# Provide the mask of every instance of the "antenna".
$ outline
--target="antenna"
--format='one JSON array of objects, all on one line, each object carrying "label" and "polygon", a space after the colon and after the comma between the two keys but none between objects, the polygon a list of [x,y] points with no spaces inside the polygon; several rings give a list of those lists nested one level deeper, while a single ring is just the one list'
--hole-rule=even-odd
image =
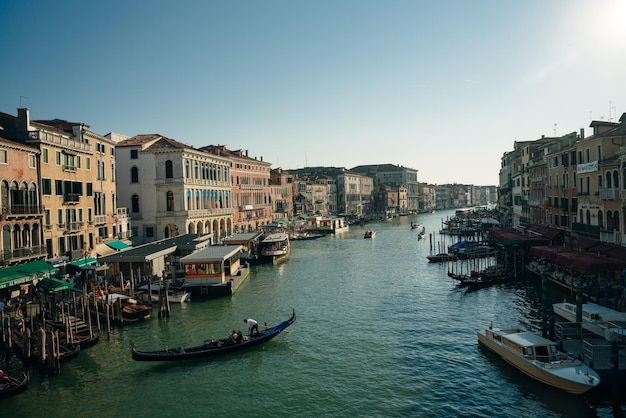
[{"label": "antenna", "polygon": [[554,123],[554,135],[556,138],[557,134],[557,123]]},{"label": "antenna", "polygon": [[612,103],[613,102],[609,101],[609,116],[608,121],[611,122],[612,120],[611,114],[613,113],[611,111],[612,107]]}]

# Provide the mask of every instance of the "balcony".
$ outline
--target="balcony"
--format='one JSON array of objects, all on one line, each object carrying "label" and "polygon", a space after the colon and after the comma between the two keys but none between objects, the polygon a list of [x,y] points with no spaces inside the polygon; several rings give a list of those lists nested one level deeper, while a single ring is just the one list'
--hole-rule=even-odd
[{"label": "balcony", "polygon": [[72,172],[76,172],[76,166],[74,165],[63,165],[63,171]]},{"label": "balcony", "polygon": [[585,236],[596,239],[600,239],[600,226],[590,225],[579,223],[572,223],[572,231]]},{"label": "balcony", "polygon": [[599,192],[599,196],[601,199],[608,200],[618,200],[620,197],[620,190],[616,188],[611,188],[607,189],[600,189]]},{"label": "balcony", "polygon": [[103,225],[107,223],[107,215],[95,215],[94,217],[94,221],[95,225]]},{"label": "balcony", "polygon": [[621,232],[615,230],[611,231],[607,231],[601,230],[600,233],[600,241],[602,242],[609,243],[617,245],[621,245],[622,240],[622,236]]},{"label": "balcony", "polygon": [[43,206],[39,205],[10,205],[12,206],[2,208],[2,215],[4,219],[14,218],[19,217],[25,217],[42,216],[44,211]]},{"label": "balcony", "polygon": [[48,254],[45,246],[33,246],[29,247],[18,248],[11,251],[2,251],[0,258],[0,264],[5,265],[5,266],[13,263],[24,262],[25,260],[36,259],[44,257]]},{"label": "balcony", "polygon": [[63,195],[63,203],[66,204],[78,204],[80,201],[80,195],[77,193],[68,193]]},{"label": "balcony", "polygon": [[58,228],[64,231],[65,234],[68,234],[80,231],[83,227],[84,226],[84,222],[68,222],[66,223],[62,223],[58,225]]}]

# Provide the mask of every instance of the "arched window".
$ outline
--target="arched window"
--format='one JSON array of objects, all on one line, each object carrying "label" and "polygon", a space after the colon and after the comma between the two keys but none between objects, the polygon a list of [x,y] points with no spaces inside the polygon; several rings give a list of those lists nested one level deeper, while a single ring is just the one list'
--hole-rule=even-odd
[{"label": "arched window", "polygon": [[131,199],[131,209],[133,213],[138,213],[140,212],[139,203],[139,196],[135,194],[134,194]]},{"label": "arched window", "polygon": [[199,163],[196,161],[194,164],[194,178],[196,179],[200,179],[199,170]]},{"label": "arched window", "polygon": [[619,173],[617,170],[613,172],[613,188],[619,189]]},{"label": "arched window", "polygon": [[189,161],[185,161],[185,178],[190,178],[191,176],[190,169],[190,165]]},{"label": "arched window", "polygon": [[611,189],[612,187],[612,177],[611,172],[607,172],[605,176],[606,178],[606,187],[607,189]]},{"label": "arched window", "polygon": [[138,183],[139,181],[139,175],[138,168],[135,166],[131,168],[131,183]]},{"label": "arched window", "polygon": [[166,203],[167,211],[174,211],[174,195],[172,191],[168,191],[166,194]]},{"label": "arched window", "polygon": [[173,178],[173,164],[171,160],[167,160],[165,163],[165,177],[168,178]]}]

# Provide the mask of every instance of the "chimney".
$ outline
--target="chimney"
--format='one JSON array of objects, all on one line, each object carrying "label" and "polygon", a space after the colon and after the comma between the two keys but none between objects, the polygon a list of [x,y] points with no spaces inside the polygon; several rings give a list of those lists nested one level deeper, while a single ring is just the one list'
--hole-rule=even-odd
[{"label": "chimney", "polygon": [[580,138],[583,139],[584,139],[584,128],[581,128],[580,131]]},{"label": "chimney", "polygon": [[248,150],[245,150],[245,156],[248,157]]},{"label": "chimney", "polygon": [[17,135],[17,139],[24,140],[28,139],[28,133],[30,126],[30,117],[28,108],[18,108],[18,112]]}]

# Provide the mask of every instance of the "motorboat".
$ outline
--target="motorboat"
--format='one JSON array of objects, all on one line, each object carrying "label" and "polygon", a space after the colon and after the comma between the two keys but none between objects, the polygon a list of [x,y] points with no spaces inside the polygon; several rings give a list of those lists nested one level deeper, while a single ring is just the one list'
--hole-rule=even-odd
[{"label": "motorboat", "polygon": [[[593,303],[583,303],[581,307],[582,309],[582,327],[585,329],[610,341],[626,342],[626,313],[614,310],[604,306]],[[562,302],[553,304],[554,313],[571,322],[577,322],[576,315],[577,307],[575,303]]]},{"label": "motorboat", "polygon": [[367,230],[364,235],[364,239],[371,239],[375,237],[376,235],[376,231],[372,230]]},{"label": "motorboat", "polygon": [[488,329],[477,331],[478,342],[491,351],[522,372],[538,381],[573,394],[582,394],[600,384],[600,377],[592,368],[570,355],[558,350],[556,343],[533,333],[515,328],[507,329],[498,329],[489,325]]},{"label": "motorboat", "polygon": [[276,262],[289,256],[290,252],[290,242],[287,233],[280,232],[269,235],[260,242],[260,255],[262,260]]},{"label": "motorboat", "polygon": [[[185,303],[191,301],[191,293],[184,289],[176,287],[171,287],[167,286],[167,297],[169,302],[176,303]],[[166,287],[162,285],[158,284],[154,284],[148,285],[147,284],[140,287],[139,288],[145,295],[149,295],[151,302],[159,302],[160,293],[165,292]]]}]

